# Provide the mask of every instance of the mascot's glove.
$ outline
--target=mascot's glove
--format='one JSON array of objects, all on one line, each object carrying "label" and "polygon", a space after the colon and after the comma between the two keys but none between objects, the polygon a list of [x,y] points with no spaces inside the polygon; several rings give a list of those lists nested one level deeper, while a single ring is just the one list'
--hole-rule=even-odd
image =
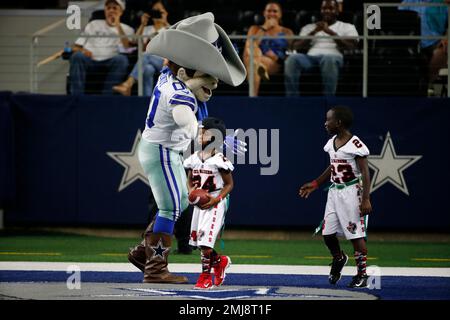
[{"label": "mascot's glove", "polygon": [[243,155],[244,155],[247,150],[246,145],[248,144],[243,141],[239,140],[238,140],[237,136],[239,129],[238,129],[234,132],[233,136],[226,136],[224,140],[224,146],[234,154]]}]

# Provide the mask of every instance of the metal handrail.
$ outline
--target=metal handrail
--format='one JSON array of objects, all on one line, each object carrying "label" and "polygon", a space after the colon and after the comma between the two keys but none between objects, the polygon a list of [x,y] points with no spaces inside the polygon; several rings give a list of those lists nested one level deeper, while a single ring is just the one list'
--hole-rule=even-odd
[{"label": "metal handrail", "polygon": [[[290,40],[315,39],[319,39],[323,38],[330,39],[342,39],[363,40],[363,88],[362,96],[367,98],[368,88],[368,40],[442,40],[449,39],[450,35],[450,19],[448,19],[447,36],[426,36],[404,35],[369,35],[369,31],[367,27],[367,14],[364,14],[364,35],[351,37],[347,36],[301,36],[297,35],[289,36],[283,36],[282,38]],[[124,37],[137,40],[138,46],[138,95],[143,95],[143,72],[142,61],[143,45],[141,39],[149,37],[142,35],[112,35],[102,36],[92,35],[94,36],[84,35],[81,33],[78,37],[89,38],[96,38],[100,37],[107,38],[122,38]],[[250,60],[248,82],[249,80],[249,97],[254,96],[254,88],[253,84],[254,72],[254,49],[253,42],[263,39],[271,39],[280,38],[277,36],[268,36],[264,35],[258,36],[254,35],[250,36],[244,35],[230,35],[230,40],[246,40],[250,41]],[[35,47],[37,45],[39,38],[46,37],[68,37],[65,35],[51,34],[53,35],[35,33],[31,36],[30,55],[31,70],[30,71],[30,92],[36,92],[37,72],[35,67],[36,63],[34,55]],[[416,6],[435,7],[445,7],[450,8],[450,5],[441,3],[363,3],[364,13],[366,13],[369,6],[374,5],[381,7],[412,7]],[[450,97],[450,77],[448,77],[447,90]],[[7,35],[13,37],[28,36],[30,35],[21,35]],[[448,55],[448,63],[450,66],[450,55]],[[450,51],[450,42],[447,49]]]}]

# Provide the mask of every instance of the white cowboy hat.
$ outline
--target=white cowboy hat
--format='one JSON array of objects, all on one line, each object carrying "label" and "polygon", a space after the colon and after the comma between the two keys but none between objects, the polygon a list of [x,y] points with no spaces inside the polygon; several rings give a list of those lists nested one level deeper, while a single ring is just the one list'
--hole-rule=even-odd
[{"label": "white cowboy hat", "polygon": [[154,37],[146,48],[146,52],[166,58],[183,67],[200,71],[215,77],[233,86],[238,86],[245,80],[246,74],[246,70],[244,65],[238,55],[225,31],[218,25],[214,23],[214,16],[210,11],[203,14],[187,18],[178,22],[168,29],[161,31],[158,35]]}]

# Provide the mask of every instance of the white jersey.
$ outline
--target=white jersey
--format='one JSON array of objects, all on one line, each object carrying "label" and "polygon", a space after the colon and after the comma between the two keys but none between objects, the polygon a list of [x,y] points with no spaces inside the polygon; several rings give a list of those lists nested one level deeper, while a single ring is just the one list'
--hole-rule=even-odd
[{"label": "white jersey", "polygon": [[[76,40],[75,44],[79,45],[92,52],[92,59],[98,61],[106,60],[111,58],[120,53],[119,50],[122,45],[121,38],[117,37],[90,37],[88,38],[82,36]],[[111,26],[107,24],[106,20],[93,20],[87,24],[82,35],[95,36],[118,36],[119,32],[116,27]],[[125,24],[121,23],[121,26],[125,34],[130,36],[134,34],[134,29]]]},{"label": "white jersey", "polygon": [[[311,43],[311,47],[307,53],[307,54],[312,56],[325,55],[336,55],[341,57],[343,56],[339,49],[335,40],[327,38],[327,37],[331,36],[323,31],[320,31],[314,35],[320,37],[326,37],[324,38],[317,38],[313,39]],[[332,31],[336,32],[338,36],[359,36],[355,26],[353,24],[345,23],[341,21],[337,21],[329,27]],[[316,24],[312,23],[305,26],[301,29],[300,36],[306,36],[316,28]]]},{"label": "white jersey", "polygon": [[201,160],[199,156],[199,152],[196,152],[184,161],[184,168],[192,170],[192,179],[198,186],[200,188],[207,190],[213,197],[217,197],[224,185],[224,183],[219,170],[233,171],[234,167],[232,163],[219,152],[204,161]]},{"label": "white jersey", "polygon": [[159,144],[166,148],[172,149],[176,151],[185,151],[190,144],[191,140],[185,131],[178,126],[175,121],[172,114],[173,108],[178,105],[185,105],[190,107],[195,114],[198,109],[198,102],[191,90],[181,81],[174,76],[168,68],[163,68],[162,72],[154,89],[147,115],[145,130],[142,135],[142,138],[151,143]]},{"label": "white jersey", "polygon": [[331,168],[331,182],[340,184],[348,182],[360,177],[361,174],[356,162],[356,157],[365,157],[369,155],[369,150],[367,147],[357,136],[353,135],[347,143],[336,150],[334,142],[336,138],[336,135],[329,140],[324,147],[324,151],[329,153]]}]

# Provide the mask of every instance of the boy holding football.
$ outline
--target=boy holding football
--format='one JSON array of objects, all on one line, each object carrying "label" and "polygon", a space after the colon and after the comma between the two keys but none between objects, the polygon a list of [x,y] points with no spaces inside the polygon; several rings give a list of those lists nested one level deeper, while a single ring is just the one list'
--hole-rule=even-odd
[{"label": "boy holding football", "polygon": [[324,151],[329,153],[330,159],[330,164],[327,168],[317,179],[303,185],[298,192],[300,196],[306,198],[323,183],[330,179],[332,184],[329,189],[324,218],[322,222],[322,233],[325,243],[333,257],[332,265],[329,277],[329,282],[334,285],[340,280],[342,270],[349,258],[340,248],[337,235],[344,236],[352,242],[357,269],[357,274],[347,286],[353,288],[362,288],[367,287],[368,277],[366,271],[367,252],[366,241],[367,216],[372,210],[370,199],[370,180],[367,157],[369,153],[368,149],[360,139],[349,131],[353,121],[353,114],[349,108],[339,106],[328,110],[326,117],[325,128],[332,137],[324,147]]},{"label": "boy holding football", "polygon": [[231,263],[230,257],[218,254],[214,249],[214,245],[223,225],[226,211],[227,211],[229,194],[233,188],[232,172],[234,168],[231,162],[225,158],[223,154],[217,151],[225,136],[226,129],[223,121],[214,117],[209,117],[202,120],[198,140],[202,150],[196,152],[184,161],[184,165],[188,172],[188,186],[189,194],[195,190],[202,189],[207,191],[205,202],[199,201],[194,208],[191,227],[190,245],[198,247],[201,251],[202,270],[194,289],[210,289],[213,285],[211,270],[214,269],[214,286],[220,286],[224,282],[225,272]]}]

